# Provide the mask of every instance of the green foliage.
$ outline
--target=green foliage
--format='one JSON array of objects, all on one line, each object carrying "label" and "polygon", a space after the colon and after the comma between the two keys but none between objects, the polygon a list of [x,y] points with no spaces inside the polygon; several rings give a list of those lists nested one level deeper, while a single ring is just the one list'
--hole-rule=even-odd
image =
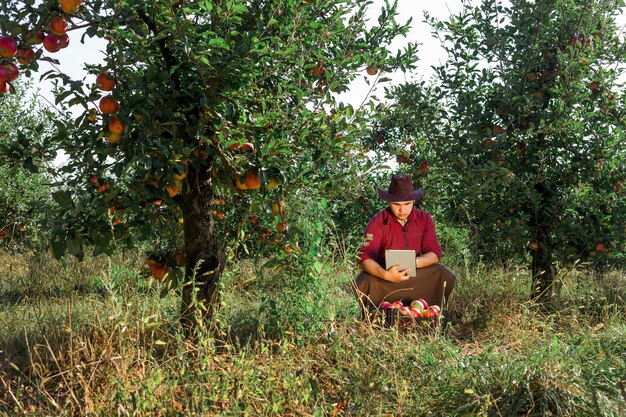
[{"label": "green foliage", "polygon": [[[202,187],[201,194],[210,197],[214,194],[228,202],[231,224],[240,223],[247,207],[265,201],[267,197],[251,190],[238,200],[234,179],[257,172],[263,186],[273,177],[281,179],[280,189],[270,194],[287,195],[305,189],[331,196],[341,191],[342,183],[350,181],[355,171],[351,156],[358,152],[359,140],[366,123],[366,109],[338,103],[335,94],[346,90],[349,83],[372,66],[382,71],[413,68],[416,46],[410,45],[393,56],[386,48],[398,36],[406,34],[409,26],[395,21],[396,4],[386,6],[377,24],[366,28],[365,15],[368,1],[342,2],[280,0],[268,2],[228,1],[188,1],[182,2],[137,0],[132,2],[91,2],[83,4],[78,15],[64,15],[71,25],[87,26],[85,38],[97,37],[108,40],[104,65],[87,65],[85,82],[72,80],[65,74],[50,70],[43,78],[57,82],[56,103],[84,108],[84,113],[75,120],[55,120],[59,147],[69,154],[68,163],[60,170],[64,180],[56,197],[68,212],[54,229],[55,254],[83,255],[82,245],[97,246],[97,252],[112,253],[111,236],[120,245],[132,246],[137,239],[160,239],[170,246],[178,245],[180,209],[184,202],[200,198],[192,192]],[[22,42],[28,39],[28,34],[47,27],[50,17],[60,12],[54,2],[31,3],[5,5],[0,23],[5,31]],[[119,143],[107,143],[107,123],[115,117],[127,125]],[[122,106],[113,116],[97,110],[102,95],[112,95]],[[100,92],[93,80],[104,71],[117,81],[113,92]],[[104,215],[113,206],[125,220],[112,228]],[[207,210],[200,219],[184,219],[212,226],[212,217]],[[238,144],[253,143],[255,152],[236,150]],[[41,49],[38,59],[54,61],[54,56]],[[185,179],[177,179],[183,163],[189,168]],[[150,205],[159,199],[165,203],[157,209]],[[178,190],[170,195],[167,186]]]},{"label": "green foliage", "polygon": [[381,119],[394,121],[387,131],[397,147],[403,137],[412,136],[434,161],[427,175],[434,180],[431,184],[449,220],[465,226],[469,232],[474,253],[486,259],[498,260],[534,258],[533,274],[551,270],[554,261],[569,264],[582,260],[606,264],[624,253],[623,236],[626,220],[626,201],[622,187],[625,180],[623,71],[625,43],[614,19],[620,2],[609,1],[577,2],[536,2],[514,1],[509,7],[496,0],[487,0],[474,7],[468,3],[461,13],[444,22],[428,18],[448,54],[448,62],[435,68],[435,75],[431,83],[417,82],[395,89],[392,94],[396,104]]},{"label": "green foliage", "polygon": [[[0,160],[0,245],[6,248],[21,249],[25,247],[38,248],[47,245],[47,235],[45,226],[52,213],[54,206],[50,199],[50,183],[55,172],[51,169],[47,169],[42,160],[53,157],[55,149],[50,149],[51,126],[48,121],[49,113],[39,107],[35,96],[28,97],[24,94],[6,94],[0,102],[0,152],[3,156]],[[23,85],[24,90],[29,86]]]}]

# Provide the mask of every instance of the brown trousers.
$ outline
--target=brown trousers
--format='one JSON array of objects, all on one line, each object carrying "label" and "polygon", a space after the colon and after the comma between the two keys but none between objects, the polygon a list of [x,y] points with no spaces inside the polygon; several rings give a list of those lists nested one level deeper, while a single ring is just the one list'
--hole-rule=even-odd
[{"label": "brown trousers", "polygon": [[382,301],[394,302],[398,300],[409,302],[422,297],[430,305],[438,305],[443,308],[444,294],[446,304],[455,284],[456,278],[445,266],[438,264],[434,264],[427,267],[418,269],[416,276],[402,282],[397,283],[389,282],[362,271],[357,277],[355,290],[358,301],[364,313],[372,307],[378,307]]}]

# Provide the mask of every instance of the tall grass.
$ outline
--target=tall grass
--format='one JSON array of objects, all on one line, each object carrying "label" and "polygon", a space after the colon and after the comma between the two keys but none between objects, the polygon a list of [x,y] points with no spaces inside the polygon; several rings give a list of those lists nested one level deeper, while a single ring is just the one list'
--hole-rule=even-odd
[{"label": "tall grass", "polygon": [[351,288],[353,271],[348,264],[326,265],[319,278],[324,284],[308,293],[297,291],[281,273],[247,261],[232,265],[223,280],[221,314],[203,328],[195,343],[185,339],[177,326],[178,298],[174,291],[161,297],[161,286],[139,274],[137,260],[101,258],[59,263],[45,255],[27,254],[15,256],[0,255],[0,415],[93,415],[356,416],[499,415],[622,416],[626,410],[626,321],[624,315],[625,274],[617,271],[600,277],[574,270],[560,275],[560,296],[550,312],[526,302],[530,283],[525,270],[490,270],[482,266],[459,265],[453,268],[460,280],[449,305],[455,319],[444,335],[437,329],[414,331],[377,328],[361,323]]}]

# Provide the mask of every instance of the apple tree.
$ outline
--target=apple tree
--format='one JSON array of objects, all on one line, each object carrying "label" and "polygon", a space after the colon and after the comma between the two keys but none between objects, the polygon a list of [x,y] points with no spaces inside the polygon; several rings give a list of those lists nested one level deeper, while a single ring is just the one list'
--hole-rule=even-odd
[{"label": "apple tree", "polygon": [[22,94],[6,95],[0,102],[0,152],[3,156],[0,160],[0,247],[21,250],[26,246],[34,250],[46,244],[48,235],[40,230],[55,209],[49,198],[52,178],[49,167],[41,162],[54,157],[48,142],[52,133],[51,125],[48,121],[49,112],[38,105],[34,95],[26,95],[25,88]]},{"label": "apple tree", "polygon": [[624,251],[623,239],[626,223],[626,200],[623,187],[626,180],[625,122],[623,78],[626,44],[615,19],[622,1],[602,0],[584,2],[566,1],[512,1],[509,6],[498,0],[484,0],[477,7],[466,3],[463,11],[444,22],[426,16],[447,54],[446,62],[436,67],[432,80],[407,84],[393,91],[394,104],[380,119],[394,122],[385,132],[396,139],[396,149],[411,155],[403,139],[411,136],[421,148],[413,151],[413,170],[419,175],[419,159],[434,159],[428,174],[430,184],[452,221],[467,225],[475,252],[486,259],[503,261],[531,257],[532,297],[544,301],[550,298],[557,265],[572,265],[580,261],[606,263]]},{"label": "apple tree", "polygon": [[[185,263],[185,282],[182,303],[183,320],[190,324],[196,299],[209,316],[217,304],[219,278],[225,265],[225,249],[248,234],[265,232],[241,226],[251,221],[254,207],[277,204],[271,232],[285,240],[289,226],[285,219],[284,196],[305,197],[338,194],[353,177],[352,156],[361,151],[359,139],[366,123],[367,105],[360,108],[337,102],[336,94],[344,92],[356,77],[364,77],[371,83],[383,82],[385,72],[411,68],[417,56],[414,44],[392,54],[387,47],[397,36],[406,34],[409,25],[396,22],[396,4],[386,5],[375,23],[365,19],[370,1],[275,0],[261,1],[229,0],[145,0],[123,1],[91,0],[47,0],[40,2],[5,2],[0,8],[1,37],[14,39],[20,52],[0,51],[7,65],[21,55],[31,57],[20,69],[27,77],[41,59],[55,62],[55,53],[72,42],[88,42],[91,37],[107,40],[104,63],[87,64],[83,80],[75,80],[55,69],[42,76],[56,82],[56,104],[66,109],[79,107],[85,111],[78,117],[55,117],[57,149],[66,153],[68,162],[58,171],[62,178],[52,196],[66,211],[55,227],[52,247],[57,257],[68,253],[80,256],[92,246],[96,253],[109,253],[118,245],[132,246],[138,239],[172,236],[183,241],[183,251],[173,258],[162,253],[147,260],[158,280],[172,274],[176,261]],[[221,223],[230,225],[229,233],[217,233]],[[13,87],[7,79],[3,88],[9,92]]]}]

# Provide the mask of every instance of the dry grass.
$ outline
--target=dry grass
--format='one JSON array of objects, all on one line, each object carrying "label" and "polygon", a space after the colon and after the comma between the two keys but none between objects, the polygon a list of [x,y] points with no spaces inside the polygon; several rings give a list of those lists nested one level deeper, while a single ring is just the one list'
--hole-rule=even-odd
[{"label": "dry grass", "polygon": [[[182,337],[177,326],[177,297],[173,292],[160,299],[158,285],[139,276],[132,261],[89,260],[88,265],[50,263],[47,288],[28,288],[26,277],[33,273],[32,258],[16,259],[10,272],[12,284],[3,284],[3,291],[21,291],[30,295],[1,305],[0,413],[32,415],[226,415],[279,416],[454,415],[500,415],[619,416],[626,410],[623,386],[626,373],[626,327],[623,305],[602,298],[606,283],[572,276],[564,284],[566,294],[549,314],[524,301],[525,282],[522,271],[489,271],[481,268],[456,271],[460,281],[450,306],[458,317],[445,336],[436,331],[408,332],[372,328],[358,322],[358,312],[349,287],[352,278],[345,267],[324,270],[325,288],[312,290],[324,300],[310,307],[310,293],[298,299],[285,278],[243,263],[224,278],[223,311],[194,344]],[[279,333],[267,325],[263,304],[273,300],[281,307],[283,291],[289,291],[294,310],[277,311],[288,318],[301,307],[311,317],[320,317],[308,330],[284,325]],[[606,278],[613,289],[624,290],[623,274],[616,273]],[[573,308],[591,294],[597,300],[589,310]],[[90,290],[74,291],[78,282]]]}]

